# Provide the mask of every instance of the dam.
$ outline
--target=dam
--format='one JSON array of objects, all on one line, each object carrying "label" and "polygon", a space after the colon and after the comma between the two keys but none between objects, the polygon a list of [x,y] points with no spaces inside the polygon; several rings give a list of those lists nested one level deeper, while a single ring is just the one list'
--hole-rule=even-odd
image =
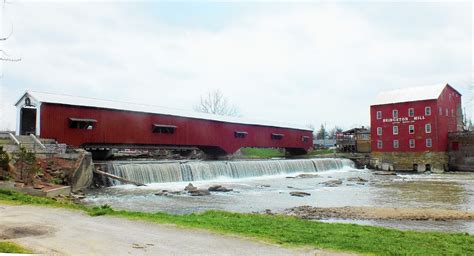
[{"label": "dam", "polygon": [[[190,161],[186,162],[152,161],[115,161],[107,162],[106,166],[108,173],[136,182],[145,184],[158,183],[202,181],[211,180],[222,178],[226,178],[235,179],[296,173],[312,173],[324,171],[342,169],[345,167],[354,168],[354,163],[348,159],[340,159],[324,158],[322,159],[301,159],[279,160],[256,160],[234,161]],[[110,179],[109,183],[113,185],[122,185],[121,181]]]}]

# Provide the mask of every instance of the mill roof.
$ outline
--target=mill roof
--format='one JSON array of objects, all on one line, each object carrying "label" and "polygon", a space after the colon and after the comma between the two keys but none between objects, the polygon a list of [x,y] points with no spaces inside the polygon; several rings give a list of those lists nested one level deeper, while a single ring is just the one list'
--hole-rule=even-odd
[{"label": "mill roof", "polygon": [[429,100],[433,100],[438,99],[441,94],[446,87],[450,87],[460,95],[462,95],[447,83],[443,83],[441,84],[429,85],[425,86],[413,87],[399,89],[381,92],[377,95],[375,100],[372,105],[381,105],[397,103],[418,101]]}]

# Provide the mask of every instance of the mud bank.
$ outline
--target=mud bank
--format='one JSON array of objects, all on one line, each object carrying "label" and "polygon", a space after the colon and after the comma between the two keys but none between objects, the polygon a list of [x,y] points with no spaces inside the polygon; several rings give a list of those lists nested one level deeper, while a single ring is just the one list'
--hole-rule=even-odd
[{"label": "mud bank", "polygon": [[294,216],[304,219],[346,219],[369,220],[433,220],[437,221],[460,220],[474,220],[474,211],[465,211],[442,209],[409,208],[387,208],[365,207],[330,207],[326,208],[306,206],[301,206],[290,208],[285,210],[283,215]]}]

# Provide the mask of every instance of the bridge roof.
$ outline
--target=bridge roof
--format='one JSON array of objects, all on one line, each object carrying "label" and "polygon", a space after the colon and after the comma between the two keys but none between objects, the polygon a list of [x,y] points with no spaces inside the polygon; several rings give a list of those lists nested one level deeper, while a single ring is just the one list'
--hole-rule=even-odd
[{"label": "bridge roof", "polygon": [[176,116],[183,117],[215,121],[239,124],[252,125],[266,126],[282,128],[286,128],[311,131],[312,130],[301,125],[296,125],[279,122],[266,121],[243,118],[239,117],[223,116],[205,113],[176,109],[153,105],[132,103],[108,100],[67,95],[33,91],[26,91],[26,92],[15,105],[16,107],[22,100],[27,95],[38,102],[45,103],[97,108],[128,111]]}]

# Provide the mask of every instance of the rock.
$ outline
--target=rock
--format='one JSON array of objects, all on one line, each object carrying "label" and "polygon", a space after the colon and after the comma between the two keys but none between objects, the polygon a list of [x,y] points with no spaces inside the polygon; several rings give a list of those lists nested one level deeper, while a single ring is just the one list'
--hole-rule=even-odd
[{"label": "rock", "polygon": [[45,186],[41,184],[34,184],[33,187],[35,189],[43,189]]},{"label": "rock", "polygon": [[184,190],[189,192],[193,191],[197,191],[198,190],[197,187],[193,186],[192,182],[191,184],[190,182],[185,188]]},{"label": "rock", "polygon": [[265,209],[264,213],[268,215],[273,215],[272,211],[270,210],[272,209]]},{"label": "rock", "polygon": [[292,179],[296,178],[297,177],[288,176],[285,178]]},{"label": "rock", "polygon": [[320,177],[320,175],[314,174],[300,174],[295,177],[296,178],[313,178]]},{"label": "rock", "polygon": [[312,194],[305,192],[298,191],[294,191],[289,193],[291,196],[302,197],[309,196]]},{"label": "rock", "polygon": [[17,182],[17,184],[16,182],[14,186],[17,187],[22,188],[26,185],[23,183]]},{"label": "rock", "polygon": [[188,193],[192,196],[203,196],[210,195],[210,192],[207,190],[191,190],[193,191],[188,191]]},{"label": "rock", "polygon": [[233,191],[233,189],[229,189],[224,187],[220,185],[214,185],[210,187],[209,186],[208,191],[219,192],[228,192]]},{"label": "rock", "polygon": [[325,182],[319,183],[322,184],[328,187],[334,187],[342,184],[342,180],[338,179],[339,180],[330,180]]},{"label": "rock", "polygon": [[348,180],[346,181],[357,182],[367,182],[369,181],[360,177],[351,177],[346,179]]},{"label": "rock", "polygon": [[267,188],[272,186],[268,185],[264,184],[265,185],[257,185],[258,188]]},{"label": "rock", "polygon": [[153,195],[160,196],[167,196],[168,194],[168,193],[161,191],[162,192],[158,192]]}]

